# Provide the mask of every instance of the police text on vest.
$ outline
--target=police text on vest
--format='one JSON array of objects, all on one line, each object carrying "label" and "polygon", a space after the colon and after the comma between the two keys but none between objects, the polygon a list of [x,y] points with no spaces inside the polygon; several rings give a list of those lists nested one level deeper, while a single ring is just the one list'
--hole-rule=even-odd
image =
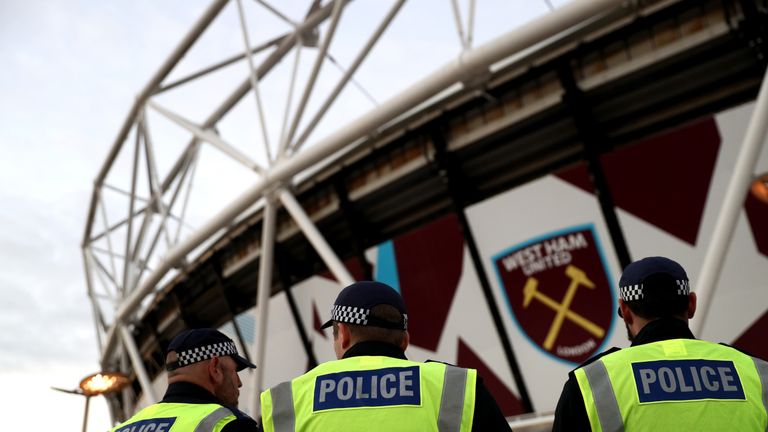
[{"label": "police text on vest", "polygon": [[177,417],[170,417],[168,418],[154,418],[137,421],[118,428],[116,432],[169,432]]},{"label": "police text on vest", "polygon": [[692,360],[664,360],[634,363],[632,365],[637,390],[640,402],[678,401],[708,399],[725,399],[744,400],[745,396],[740,378],[732,361],[690,359]]},{"label": "police text on vest", "polygon": [[313,411],[343,408],[403,405],[421,405],[420,372],[419,366],[411,366],[335,373],[318,376],[315,381]]}]

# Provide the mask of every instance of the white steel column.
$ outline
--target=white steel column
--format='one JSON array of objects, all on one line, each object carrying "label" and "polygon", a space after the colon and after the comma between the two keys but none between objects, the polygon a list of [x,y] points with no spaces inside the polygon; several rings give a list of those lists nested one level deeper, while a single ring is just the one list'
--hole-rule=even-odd
[{"label": "white steel column", "polygon": [[456,25],[458,36],[460,40],[462,46],[462,50],[468,49],[468,43],[467,38],[464,31],[462,22],[460,8],[457,0],[452,0],[452,8]]},{"label": "white steel column", "polygon": [[698,301],[697,313],[692,320],[691,325],[694,335],[700,335],[707,318],[712,299],[722,268],[745,198],[754,175],[756,163],[768,131],[768,70],[766,70],[740,153],[733,169],[734,173],[729,184],[716,222],[711,241],[700,270],[700,278],[695,288]]},{"label": "white steel column", "polygon": [[97,339],[97,346],[100,354],[103,348],[103,337],[105,328],[100,309],[96,299],[92,272],[97,270],[92,269],[93,265],[89,252],[86,248],[81,248],[81,252],[83,260],[87,290],[89,298],[91,303]]},{"label": "white steel column", "polygon": [[117,326],[119,329],[123,344],[131,360],[132,365],[136,373],[143,391],[147,398],[150,404],[156,403],[158,400],[156,396],[150,379],[145,367],[138,349],[131,333],[124,324],[118,322]]},{"label": "white steel column", "polygon": [[300,205],[293,195],[284,189],[279,190],[279,198],[287,210],[328,267],[339,283],[343,286],[351,284],[354,280],[341,261]]},{"label": "white steel column", "polygon": [[178,244],[181,233],[182,226],[185,224],[186,212],[189,201],[195,175],[197,165],[197,161],[200,153],[200,149],[199,144],[195,144],[194,151],[191,156],[189,172],[189,178],[186,191],[178,221],[178,224],[175,236],[172,243],[174,245]]},{"label": "white steel column", "polygon": [[286,99],[280,136],[278,147],[278,160],[283,150],[290,116],[291,106],[293,99],[293,94],[296,84],[301,56],[301,52],[303,43],[301,39],[301,35],[298,35],[299,43],[293,48],[296,50],[290,82]]},{"label": "white steel column", "polygon": [[[134,411],[134,406],[137,401],[134,400],[135,394],[133,390],[132,386],[126,386],[122,391],[123,402],[122,407],[123,409],[121,417],[125,419],[131,417]],[[127,358],[124,354],[119,357],[119,366],[121,371],[128,371],[130,362],[128,356]],[[121,351],[126,352],[125,348],[123,346]]]},{"label": "white steel column", "polygon": [[252,412],[255,418],[260,414],[260,394],[263,384],[263,377],[270,297],[271,297],[274,243],[276,226],[276,207],[272,196],[268,196],[265,202],[263,215],[260,262],[256,311],[257,316],[255,348],[256,353],[255,360],[257,367],[253,375],[253,389]]},{"label": "white steel column", "polygon": [[[134,264],[131,258],[133,255],[132,246],[133,248],[133,217],[129,217],[128,222],[127,233],[125,246],[123,282],[124,292],[130,292],[135,287],[133,282],[135,273],[134,268]],[[138,176],[138,164],[140,156],[140,145],[141,135],[138,126],[136,128],[136,135],[133,159],[129,208],[129,215],[134,214],[136,191]]]},{"label": "white steel column", "polygon": [[263,112],[264,111],[259,90],[258,77],[251,53],[253,52],[250,45],[250,38],[245,18],[245,12],[242,6],[242,0],[237,0],[238,13],[240,21],[241,31],[243,38],[246,51],[244,55],[247,60],[251,85],[254,94],[259,122],[264,146],[268,164],[271,164],[274,159],[271,152],[267,128]]},{"label": "white steel column", "polygon": [[475,10],[475,0],[469,0],[469,9],[467,21],[466,49],[471,49],[474,37],[474,32]]}]

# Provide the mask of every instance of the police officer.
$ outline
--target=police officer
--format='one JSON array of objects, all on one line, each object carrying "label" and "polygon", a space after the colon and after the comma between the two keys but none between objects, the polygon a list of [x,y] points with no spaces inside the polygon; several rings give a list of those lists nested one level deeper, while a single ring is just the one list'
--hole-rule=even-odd
[{"label": "police officer", "polygon": [[663,257],[648,257],[632,263],[625,270],[620,280],[619,314],[625,322],[631,344],[626,350],[614,348],[591,359],[570,373],[556,409],[553,431],[617,431],[626,430],[766,431],[768,423],[768,362],[749,356],[731,347],[695,339],[687,324],[696,309],[696,295],[690,291],[688,276],[678,263]]},{"label": "police officer", "polygon": [[237,409],[239,388],[243,385],[237,373],[246,368],[257,367],[239,354],[233,341],[218,330],[204,328],[188,330],[181,333],[174,338],[169,345],[166,360],[166,368],[168,372],[168,389],[162,401],[144,408],[131,418],[111,430],[116,432],[251,432],[259,430],[255,421]]},{"label": "police officer", "polygon": [[301,376],[261,393],[262,424],[266,432],[395,431],[403,432],[446,431],[466,432],[473,431],[510,431],[509,426],[497,405],[483,385],[475,370],[456,367],[437,362],[420,363],[407,360],[404,353],[409,343],[406,309],[402,297],[390,286],[377,282],[365,281],[352,284],[341,291],[332,309],[332,317],[322,328],[333,327],[334,349],[338,360],[322,364]]}]

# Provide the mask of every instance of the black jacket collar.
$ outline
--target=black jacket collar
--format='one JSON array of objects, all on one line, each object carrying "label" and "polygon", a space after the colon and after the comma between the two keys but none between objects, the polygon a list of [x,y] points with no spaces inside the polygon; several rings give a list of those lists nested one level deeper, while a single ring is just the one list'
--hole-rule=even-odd
[{"label": "black jacket collar", "polygon": [[162,402],[184,403],[212,403],[221,404],[214,395],[204,388],[192,383],[186,382],[176,382],[170,384],[163,398]]},{"label": "black jacket collar", "polygon": [[686,322],[675,318],[660,318],[646,324],[635,337],[631,345],[634,346],[672,339],[695,339]]},{"label": "black jacket collar", "polygon": [[243,430],[249,431],[256,430],[255,420],[250,417],[241,411],[235,406],[225,405],[206,389],[195,384],[187,382],[177,382],[169,385],[161,403],[214,404],[218,404],[227,408],[236,416],[237,420],[227,425],[224,430],[238,431]]},{"label": "black jacket collar", "polygon": [[359,356],[384,356],[406,360],[407,359],[404,352],[398,347],[389,343],[373,341],[364,341],[356,344],[350,348],[344,353],[343,358],[347,358]]}]

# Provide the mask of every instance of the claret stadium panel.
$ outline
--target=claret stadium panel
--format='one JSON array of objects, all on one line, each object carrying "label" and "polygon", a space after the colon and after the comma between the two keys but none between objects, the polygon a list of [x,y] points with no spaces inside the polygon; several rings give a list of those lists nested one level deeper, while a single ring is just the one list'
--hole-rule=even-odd
[{"label": "claret stadium panel", "polygon": [[409,310],[410,359],[436,359],[478,370],[516,431],[546,429],[568,371],[607,347],[628,345],[622,321],[616,317],[618,274],[632,259],[654,255],[672,256],[687,269],[701,303],[693,328],[699,337],[732,344],[766,359],[768,350],[762,339],[768,330],[768,212],[766,132],[768,93],[765,89],[768,7],[764,1],[720,0],[598,1],[542,2],[530,22],[515,22],[514,2],[444,2],[444,10],[426,10],[421,2],[312,1],[300,6],[279,2],[218,0],[207,8],[138,96],[97,177],[83,241],[83,254],[103,369],[127,372],[133,385],[108,400],[115,421],[160,398],[164,385],[164,354],[170,339],[185,328],[216,327],[229,334],[259,368],[245,377],[239,407],[257,417],[258,392],[334,358],[330,330],[320,329],[340,288],[354,280],[376,279],[399,289]]}]

